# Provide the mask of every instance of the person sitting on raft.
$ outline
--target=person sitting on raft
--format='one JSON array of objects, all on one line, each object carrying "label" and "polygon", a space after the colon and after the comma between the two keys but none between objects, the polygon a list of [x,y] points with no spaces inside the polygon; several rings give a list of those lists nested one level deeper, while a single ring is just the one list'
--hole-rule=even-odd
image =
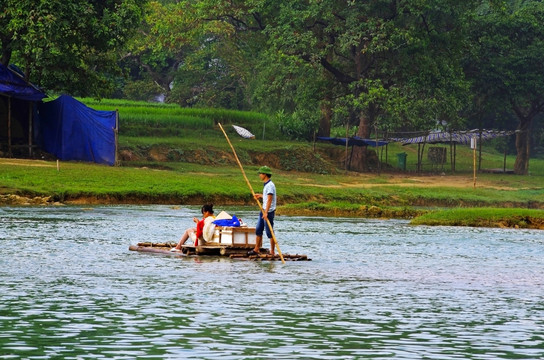
[{"label": "person sitting on raft", "polygon": [[213,220],[214,211],[213,210],[213,204],[206,204],[202,206],[201,211],[204,217],[200,220],[194,216],[193,220],[196,224],[196,227],[192,227],[187,229],[184,233],[176,246],[170,250],[172,251],[181,251],[182,247],[189,238],[193,239],[194,246],[198,246],[199,240],[203,241],[203,231],[206,219],[211,216]]}]

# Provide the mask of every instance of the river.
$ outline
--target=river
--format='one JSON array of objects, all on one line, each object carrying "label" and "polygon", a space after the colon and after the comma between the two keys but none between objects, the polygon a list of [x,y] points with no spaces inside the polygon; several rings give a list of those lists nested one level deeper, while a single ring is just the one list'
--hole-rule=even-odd
[{"label": "river", "polygon": [[[277,216],[276,233],[282,252],[306,254],[313,260],[308,262],[249,262],[218,258],[173,257],[128,251],[128,245],[146,241],[176,241],[193,217],[199,215],[199,207],[143,206],[66,207],[0,207],[0,359],[357,359],[361,358],[430,359],[544,359],[544,232],[535,230],[410,226],[407,221]],[[254,208],[224,208],[229,212],[252,224],[257,220]]]}]

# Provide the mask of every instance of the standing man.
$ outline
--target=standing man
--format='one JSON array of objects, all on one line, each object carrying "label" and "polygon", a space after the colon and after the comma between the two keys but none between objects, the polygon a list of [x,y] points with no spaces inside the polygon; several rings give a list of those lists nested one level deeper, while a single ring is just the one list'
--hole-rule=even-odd
[{"label": "standing man", "polygon": [[270,254],[274,256],[275,242],[272,236],[272,232],[267,223],[267,218],[273,228],[276,205],[276,189],[275,185],[271,180],[272,173],[270,168],[267,166],[263,166],[258,169],[259,177],[264,185],[262,194],[255,194],[255,199],[262,199],[262,206],[263,210],[259,215],[259,219],[256,228],[256,243],[255,248],[248,253],[248,255],[254,255],[259,253],[262,245],[262,239],[264,230],[266,229],[266,233],[270,241],[271,248],[270,249]]}]

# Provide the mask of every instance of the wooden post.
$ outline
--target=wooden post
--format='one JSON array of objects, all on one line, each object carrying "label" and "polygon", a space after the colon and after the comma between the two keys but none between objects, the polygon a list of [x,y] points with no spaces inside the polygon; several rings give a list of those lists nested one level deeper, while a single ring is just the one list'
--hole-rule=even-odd
[{"label": "wooden post", "polygon": [[8,97],[8,117],[7,121],[8,139],[8,156],[11,157],[12,157],[12,147],[11,128],[11,97]]},{"label": "wooden post", "polygon": [[453,146],[453,172],[457,171],[456,170],[456,144],[454,141]]},{"label": "wooden post", "polygon": [[477,143],[477,139],[476,137],[472,137],[471,140],[471,147],[473,150],[473,182],[474,180],[473,188],[477,187],[476,186],[476,157]]},{"label": "wooden post", "polygon": [[348,136],[349,126],[349,120],[346,124],[346,140],[345,157],[345,170],[346,174],[348,170],[348,144],[349,140]]},{"label": "wooden post", "polygon": [[28,129],[28,145],[29,157],[32,157],[32,137],[33,131],[32,133],[33,121],[33,115],[32,117],[33,109],[33,102],[29,102],[28,112],[29,110],[28,124],[29,128]]},{"label": "wooden post", "polygon": [[378,145],[379,142],[378,137],[378,129],[376,124],[375,129],[375,134],[376,142],[375,146],[376,150],[376,154],[378,163],[378,175],[381,175],[381,159],[380,148]]},{"label": "wooden post", "polygon": [[504,151],[503,168],[503,173],[506,173],[506,168],[507,152],[507,147],[505,143]]},{"label": "wooden post", "polygon": [[482,142],[483,144],[482,137],[482,131],[480,128],[479,133],[479,142],[478,147],[479,145],[478,163],[478,171],[482,170],[481,169],[482,157]]},{"label": "wooden post", "polygon": [[118,153],[119,152],[118,141],[119,122],[118,109],[116,109],[115,112],[116,113],[115,124],[114,134],[115,140],[115,153],[114,164],[115,166],[119,166]]}]

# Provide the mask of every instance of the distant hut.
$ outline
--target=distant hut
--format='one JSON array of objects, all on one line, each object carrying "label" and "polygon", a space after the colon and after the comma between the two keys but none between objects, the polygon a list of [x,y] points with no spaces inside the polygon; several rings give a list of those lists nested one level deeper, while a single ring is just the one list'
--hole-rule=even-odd
[{"label": "distant hut", "polygon": [[0,156],[12,156],[14,150],[28,149],[29,156],[32,156],[32,151],[35,146],[34,141],[34,122],[36,111],[36,104],[46,97],[45,93],[30,83],[24,80],[24,77],[13,67],[6,67],[0,63]]}]

